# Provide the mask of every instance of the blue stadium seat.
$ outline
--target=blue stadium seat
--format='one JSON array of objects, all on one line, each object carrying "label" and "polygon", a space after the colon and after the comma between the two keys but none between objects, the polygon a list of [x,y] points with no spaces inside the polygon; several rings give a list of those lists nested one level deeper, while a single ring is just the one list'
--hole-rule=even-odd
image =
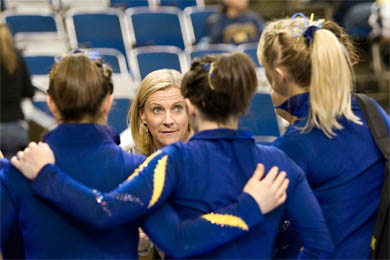
[{"label": "blue stadium seat", "polygon": [[204,6],[204,4],[203,0],[157,0],[157,4],[161,6],[171,6],[176,7],[182,10],[183,10],[188,7],[193,6]]},{"label": "blue stadium seat", "polygon": [[128,98],[115,98],[110,112],[108,116],[108,125],[114,128],[119,133],[123,131],[123,130],[127,128],[127,115],[131,104],[131,100]]},{"label": "blue stadium seat", "polygon": [[57,15],[49,13],[14,13],[6,11],[3,14],[6,22],[9,28],[13,35],[15,35],[18,33],[48,33],[46,32],[56,33],[60,30],[64,31],[62,26],[60,17]]},{"label": "blue stadium seat", "polygon": [[84,9],[75,9],[71,10],[67,13],[66,20],[70,41],[72,48],[110,48],[118,50],[127,58],[127,53],[130,48],[127,38],[125,26],[123,19],[123,15],[120,10],[113,8],[107,8],[105,9],[94,10]]},{"label": "blue stadium seat", "polygon": [[250,107],[248,111],[245,115],[241,116],[239,120],[239,129],[250,130],[255,137],[259,137],[258,139],[261,141],[267,139],[267,137],[280,137],[280,132],[277,119],[272,102],[270,94],[266,93],[256,93],[251,101]]},{"label": "blue stadium seat", "polygon": [[130,27],[130,34],[132,46],[138,47],[156,45],[163,45],[176,46],[184,50],[185,47],[190,45],[188,34],[184,25],[184,16],[178,8],[170,7],[163,7],[150,9],[146,7],[136,7],[134,8],[130,8],[126,10],[126,18],[128,19],[128,23]]},{"label": "blue stadium seat", "polygon": [[155,70],[160,69],[166,68],[170,69],[174,69],[181,72],[186,72],[188,67],[185,55],[183,51],[176,47],[172,46],[150,46],[146,47],[141,47],[133,49],[130,53],[130,64],[136,80],[141,81],[146,75]]},{"label": "blue stadium seat", "polygon": [[52,117],[54,117],[49,108],[48,107],[47,102],[45,101],[37,101],[33,100],[32,103],[34,106],[36,108],[40,110],[48,115]]},{"label": "blue stadium seat", "polygon": [[67,52],[69,47],[61,17],[57,14],[39,11],[37,11],[26,13],[14,13],[6,11],[3,13],[6,22],[14,36],[15,43],[18,48],[30,51],[35,51],[44,50],[47,52],[51,51],[56,54],[60,54],[64,52]]},{"label": "blue stadium seat", "polygon": [[195,57],[200,58],[210,54],[218,54],[227,53],[231,52],[235,50],[235,46],[228,44],[209,44],[211,45],[199,46],[194,46],[185,50],[190,60],[194,59]]},{"label": "blue stadium seat", "polygon": [[111,0],[111,6],[114,7],[118,7],[124,9],[136,7],[145,6],[149,6],[149,1],[147,0]]},{"label": "blue stadium seat", "polygon": [[40,55],[24,55],[24,59],[26,63],[28,69],[31,75],[45,75],[49,74],[52,67],[55,62],[55,56],[53,55],[46,55],[42,54]]},{"label": "blue stadium seat", "polygon": [[115,49],[109,48],[92,48],[88,49],[84,49],[85,51],[90,52],[95,52],[99,55],[101,56],[105,63],[109,65],[111,68],[113,73],[123,74],[127,74],[128,72],[125,56],[119,51]]},{"label": "blue stadium seat", "polygon": [[245,53],[252,59],[256,66],[257,67],[261,67],[261,65],[259,63],[257,56],[257,48],[258,44],[256,43],[245,43],[237,46],[237,50]]},{"label": "blue stadium seat", "polygon": [[217,12],[217,8],[215,7],[208,7],[204,8],[200,7],[187,7],[184,11],[188,20],[187,25],[190,26],[188,30],[191,38],[191,42],[196,45],[203,37],[207,37],[207,28],[206,24],[209,17],[213,14]]}]

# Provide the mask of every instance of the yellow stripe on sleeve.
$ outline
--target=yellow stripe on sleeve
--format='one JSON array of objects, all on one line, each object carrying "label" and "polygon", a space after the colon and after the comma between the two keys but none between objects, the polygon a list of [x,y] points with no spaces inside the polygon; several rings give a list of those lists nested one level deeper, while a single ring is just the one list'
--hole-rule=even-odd
[{"label": "yellow stripe on sleeve", "polygon": [[244,220],[243,220],[239,217],[231,215],[225,214],[220,214],[211,213],[203,215],[201,217],[213,224],[216,224],[222,226],[222,227],[226,225],[226,226],[235,227],[239,228],[243,230],[248,231],[249,229],[247,225]]},{"label": "yellow stripe on sleeve", "polygon": [[154,180],[153,193],[151,199],[149,203],[148,208],[152,207],[158,200],[160,197],[163,190],[165,178],[166,171],[166,167],[168,155],[165,155],[159,160],[154,172]]}]

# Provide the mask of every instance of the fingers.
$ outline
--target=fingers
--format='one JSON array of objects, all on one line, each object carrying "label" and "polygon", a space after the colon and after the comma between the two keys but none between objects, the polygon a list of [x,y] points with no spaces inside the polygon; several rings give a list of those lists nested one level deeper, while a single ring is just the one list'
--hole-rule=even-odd
[{"label": "fingers", "polygon": [[251,179],[255,180],[256,181],[260,181],[264,174],[264,165],[260,163],[259,164],[258,163],[255,171]]},{"label": "fingers", "polygon": [[278,168],[277,166],[273,166],[264,179],[264,182],[269,185],[273,183],[275,178],[276,177],[278,172]]},{"label": "fingers", "polygon": [[37,143],[33,142],[30,142],[28,146],[29,147],[34,147],[38,146]]},{"label": "fingers", "polygon": [[278,205],[281,205],[282,204],[286,201],[287,195],[288,194],[284,193],[283,194],[277,201]]},{"label": "fingers", "polygon": [[285,171],[281,171],[277,176],[273,183],[275,189],[279,189],[280,185],[282,184],[285,179],[286,175],[286,172]]},{"label": "fingers", "polygon": [[276,193],[276,197],[279,198],[285,195],[289,184],[289,180],[288,179],[284,179],[282,183],[278,189]]},{"label": "fingers", "polygon": [[20,161],[18,160],[17,156],[13,156],[10,161],[11,161],[11,164],[15,167],[19,169],[20,165]]},{"label": "fingers", "polygon": [[17,152],[16,156],[18,160],[22,160],[24,156],[24,151],[20,151],[18,152]]}]

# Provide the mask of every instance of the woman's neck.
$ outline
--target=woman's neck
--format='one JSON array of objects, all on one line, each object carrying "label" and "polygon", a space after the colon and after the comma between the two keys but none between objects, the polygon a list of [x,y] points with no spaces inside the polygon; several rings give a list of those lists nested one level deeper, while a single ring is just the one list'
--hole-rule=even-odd
[{"label": "woman's neck", "polygon": [[234,18],[238,17],[241,12],[239,9],[233,8],[229,8],[226,13],[226,14],[230,19],[234,19]]},{"label": "woman's neck", "polygon": [[231,116],[224,122],[223,123],[209,120],[205,119],[199,118],[198,125],[198,131],[210,130],[224,128],[236,130],[238,129],[238,117],[236,116]]},{"label": "woman's neck", "polygon": [[87,123],[100,124],[104,125],[107,124],[107,118],[103,117],[98,118],[96,119],[89,117],[85,117],[79,120],[68,120],[66,121],[56,120],[60,123],[72,123],[85,124]]}]

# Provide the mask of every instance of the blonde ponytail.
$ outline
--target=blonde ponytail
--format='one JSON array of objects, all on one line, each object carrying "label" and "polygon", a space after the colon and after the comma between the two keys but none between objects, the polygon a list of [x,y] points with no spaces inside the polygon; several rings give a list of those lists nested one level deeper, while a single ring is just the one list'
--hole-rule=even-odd
[{"label": "blonde ponytail", "polygon": [[12,74],[15,72],[17,65],[17,58],[16,53],[13,42],[12,35],[8,28],[5,24],[0,24],[0,63],[3,68],[10,74]]},{"label": "blonde ponytail", "polygon": [[351,95],[353,88],[353,74],[352,65],[348,55],[347,49],[341,44],[336,36],[331,31],[324,29],[316,30],[313,42],[311,46],[311,77],[309,89],[310,89],[310,112],[309,119],[302,131],[308,131],[315,127],[319,128],[329,137],[335,136],[334,129],[343,129],[342,125],[338,122],[338,118],[343,116],[347,119],[358,124],[362,124],[359,118],[351,111]]}]

